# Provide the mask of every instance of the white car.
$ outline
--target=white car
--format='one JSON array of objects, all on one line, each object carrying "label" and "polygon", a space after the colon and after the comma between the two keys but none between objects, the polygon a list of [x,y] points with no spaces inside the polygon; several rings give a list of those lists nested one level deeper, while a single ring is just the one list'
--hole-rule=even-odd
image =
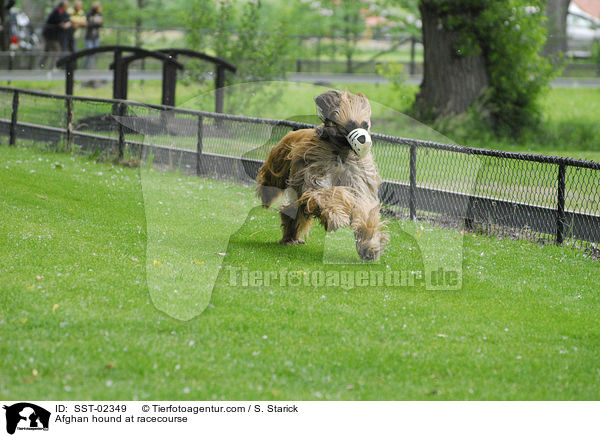
[{"label": "white car", "polygon": [[593,16],[580,9],[571,1],[567,18],[567,55],[577,57],[590,57],[594,43],[600,43],[600,19]]}]

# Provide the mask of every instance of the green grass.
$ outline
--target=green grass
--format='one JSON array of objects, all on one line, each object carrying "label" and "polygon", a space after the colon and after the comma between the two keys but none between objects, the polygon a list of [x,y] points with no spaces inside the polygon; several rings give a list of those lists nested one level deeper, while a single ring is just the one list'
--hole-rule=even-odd
[{"label": "green grass", "polygon": [[[423,226],[410,231],[410,223],[390,222],[391,245],[379,264],[357,263],[350,236],[341,234],[328,237],[316,226],[305,247],[280,247],[276,212],[258,209],[251,188],[178,174],[126,169],[73,156],[1,146],[0,151],[0,357],[0,397],[7,399],[508,399],[598,400],[600,396],[599,309],[600,264],[576,250],[469,234]],[[230,267],[259,271],[286,269],[304,275],[317,271],[422,270],[427,250],[444,250],[443,239],[462,242],[462,289],[454,291],[429,291],[421,287],[370,287],[236,286],[229,281]],[[207,293],[188,294],[181,300],[170,291],[176,286],[188,286],[221,264],[209,304]],[[324,252],[332,259],[344,264],[323,264]],[[423,237],[435,243],[428,249],[420,242]]]}]

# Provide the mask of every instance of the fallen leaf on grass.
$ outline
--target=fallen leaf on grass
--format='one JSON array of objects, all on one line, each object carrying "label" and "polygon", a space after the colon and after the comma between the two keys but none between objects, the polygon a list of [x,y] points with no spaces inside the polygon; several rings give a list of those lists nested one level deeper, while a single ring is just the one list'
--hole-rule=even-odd
[{"label": "fallen leaf on grass", "polygon": [[109,370],[115,367],[115,364],[111,362],[110,362],[106,364],[104,368],[106,369],[104,370]]},{"label": "fallen leaf on grass", "polygon": [[193,260],[193,263],[197,265],[203,265],[204,263],[204,262],[196,260]]},{"label": "fallen leaf on grass", "polygon": [[59,307],[59,306],[60,305],[55,303],[52,308],[52,312],[54,313]]},{"label": "fallen leaf on grass", "polygon": [[25,318],[20,320],[21,322],[21,323],[25,324],[28,320],[28,318]]}]

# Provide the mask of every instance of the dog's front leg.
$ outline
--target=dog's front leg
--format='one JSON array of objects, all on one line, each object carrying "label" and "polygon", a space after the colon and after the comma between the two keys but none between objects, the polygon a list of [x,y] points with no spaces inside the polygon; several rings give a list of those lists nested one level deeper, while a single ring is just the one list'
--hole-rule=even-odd
[{"label": "dog's front leg", "polygon": [[352,212],[352,226],[355,235],[357,251],[361,259],[366,260],[376,260],[383,253],[385,246],[389,240],[389,235],[383,231],[384,225],[381,220],[379,204],[369,200],[359,198]]},{"label": "dog's front leg", "polygon": [[351,222],[351,214],[355,200],[354,190],[350,187],[336,186],[334,187],[310,190],[306,191],[298,201],[300,209],[311,215],[317,216],[327,232],[335,231],[339,228],[349,226]]}]

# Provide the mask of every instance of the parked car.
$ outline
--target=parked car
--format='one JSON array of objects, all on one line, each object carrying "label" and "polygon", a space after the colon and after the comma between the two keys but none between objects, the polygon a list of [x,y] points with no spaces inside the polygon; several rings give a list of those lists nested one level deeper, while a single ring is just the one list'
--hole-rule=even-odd
[{"label": "parked car", "polygon": [[569,7],[569,12],[567,16],[567,54],[570,56],[587,58],[591,56],[592,50],[594,43],[600,43],[600,19],[586,12],[580,8],[572,1]]}]

